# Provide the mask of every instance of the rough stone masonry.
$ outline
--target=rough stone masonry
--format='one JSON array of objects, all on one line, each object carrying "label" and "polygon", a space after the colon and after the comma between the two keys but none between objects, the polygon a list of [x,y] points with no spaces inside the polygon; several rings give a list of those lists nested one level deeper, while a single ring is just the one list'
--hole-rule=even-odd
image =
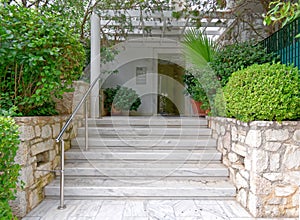
[{"label": "rough stone masonry", "polygon": [[218,149],[223,155],[223,163],[230,169],[230,177],[237,189],[237,200],[256,217],[297,217],[299,212],[299,194],[300,172],[300,121],[285,121],[281,123],[264,121],[257,121],[246,123],[233,119],[216,117],[210,117],[210,126],[213,131],[213,135],[218,141]]}]

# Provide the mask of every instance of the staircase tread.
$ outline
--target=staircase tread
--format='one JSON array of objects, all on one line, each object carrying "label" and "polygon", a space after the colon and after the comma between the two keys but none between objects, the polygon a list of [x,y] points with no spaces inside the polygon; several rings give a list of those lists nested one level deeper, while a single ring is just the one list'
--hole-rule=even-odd
[{"label": "staircase tread", "polygon": [[74,163],[66,163],[65,168],[66,169],[175,169],[173,168],[180,169],[195,169],[208,170],[223,169],[227,169],[223,164],[219,163],[204,163],[204,162],[197,164],[178,164],[162,163],[156,162],[158,163],[133,163],[135,162],[129,163],[109,163],[95,162],[91,163],[83,162],[76,162]]},{"label": "staircase tread", "polygon": [[160,117],[115,117],[111,118],[109,117],[105,117],[101,119],[88,119],[88,123],[91,125],[112,125],[110,124],[117,125],[128,125],[135,126],[133,125],[154,126],[162,125],[169,126],[201,126],[207,126],[208,122],[207,119],[202,118],[184,117],[174,117],[170,118]]},{"label": "staircase tread", "polygon": [[[165,141],[167,140],[176,142],[180,141],[181,142],[185,142],[189,141],[193,142],[198,141],[207,141],[207,142],[211,141],[215,141],[215,139],[211,138],[212,137],[194,136],[190,136],[195,138],[193,138],[188,139],[188,138],[183,139],[179,136],[175,138],[176,137],[168,136],[164,137],[158,136],[158,138],[157,139],[153,139],[153,136],[131,136],[127,137],[121,136],[121,140],[122,141],[126,140],[131,141],[139,141],[150,142],[157,141]],[[93,137],[89,137],[89,140],[94,141],[94,140],[98,140],[100,138],[100,141],[104,139],[107,141],[120,141],[119,139],[116,139],[119,137],[103,136],[99,137],[95,136],[91,136]],[[86,137],[80,136],[75,139],[81,140],[79,139],[83,139]]]},{"label": "staircase tread", "polygon": [[[158,180],[154,178],[154,181],[148,180],[138,183],[130,181],[123,181],[116,179],[110,180],[112,179],[108,179],[86,178],[80,177],[76,178],[65,179],[65,188],[94,188],[98,189],[105,188],[165,188],[178,189],[182,188],[186,189],[203,188],[208,188],[217,189],[215,188],[224,189],[230,189],[235,188],[233,184],[228,180],[202,180],[204,181],[198,180],[199,181],[193,180]],[[55,179],[54,181],[47,186],[47,188],[59,187],[59,180]]]},{"label": "staircase tread", "polygon": [[[129,128],[134,131],[144,131],[155,130],[159,130],[159,131],[163,129],[174,131],[181,130],[188,130],[195,131],[193,130],[206,131],[211,131],[211,129],[209,128],[202,127],[196,128],[192,128],[188,127],[184,128],[176,127],[169,127],[165,128],[155,127],[133,127],[127,126],[129,127],[119,126],[121,127],[115,126],[111,126],[113,127],[88,127],[88,129],[95,130],[105,130],[112,131],[110,130],[117,131],[128,131],[128,127]],[[85,130],[85,128],[84,127],[80,127],[79,130]]]},{"label": "staircase tread", "polygon": [[[73,153],[92,154],[113,154],[115,155],[120,154],[118,155],[125,154],[137,154],[135,155],[142,154],[148,154],[146,155],[155,154],[169,154],[167,155],[174,154],[172,155],[179,154],[220,154],[220,152],[216,149],[206,148],[208,149],[194,149],[190,150],[174,149],[167,150],[163,149],[164,150],[141,149],[137,149],[133,147],[133,149],[133,150],[131,150],[125,149],[127,150],[117,151],[111,151],[108,149],[103,148],[101,149],[93,148],[86,151],[79,148],[72,148],[64,153],[67,154]],[[132,151],[134,150],[136,150],[136,151]]]},{"label": "staircase tread", "polygon": [[[216,140],[211,137],[212,132],[208,125],[208,119],[196,117],[125,117],[120,117],[105,117],[101,119],[88,119],[89,127],[89,148],[86,152],[83,147],[85,143],[84,128],[79,128],[77,135],[71,142],[72,148],[66,151],[65,178],[65,196],[75,198],[101,198],[105,197],[112,198],[130,197],[147,198],[179,198],[183,197],[190,198],[201,197],[205,198],[234,197],[237,190],[228,178],[229,173],[228,168],[221,163],[221,154],[216,147]],[[59,176],[45,188],[46,196],[53,197],[59,196]]]},{"label": "staircase tread", "polygon": [[109,117],[104,117],[97,119],[92,118],[88,118],[88,121],[151,121],[163,121],[161,122],[168,121],[166,122],[173,121],[207,121],[207,119],[206,118],[194,117],[165,117],[153,116],[155,117],[147,116],[116,116],[112,117],[108,116]]}]

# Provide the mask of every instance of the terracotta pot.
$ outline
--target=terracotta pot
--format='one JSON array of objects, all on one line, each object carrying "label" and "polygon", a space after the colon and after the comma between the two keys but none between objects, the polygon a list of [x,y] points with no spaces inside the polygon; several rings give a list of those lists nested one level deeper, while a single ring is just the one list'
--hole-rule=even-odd
[{"label": "terracotta pot", "polygon": [[200,102],[196,101],[192,99],[190,100],[191,102],[193,111],[195,115],[200,116],[207,116],[207,115],[209,111],[210,110],[205,110],[201,109],[202,102]]},{"label": "terracotta pot", "polygon": [[121,116],[122,114],[122,110],[117,110],[114,106],[113,104],[111,107],[111,115],[114,116]]}]

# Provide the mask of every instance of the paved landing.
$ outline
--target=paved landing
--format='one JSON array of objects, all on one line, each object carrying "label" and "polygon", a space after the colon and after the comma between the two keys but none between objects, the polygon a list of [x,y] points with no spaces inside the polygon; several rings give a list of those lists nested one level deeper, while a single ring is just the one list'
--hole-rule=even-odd
[{"label": "paved landing", "polygon": [[[66,200],[65,203],[68,207],[64,210],[58,210],[59,201],[46,199],[37,207],[28,214],[23,220],[224,220],[251,220],[256,218],[254,218],[234,200],[152,200],[72,200]],[[266,220],[271,218],[262,218]]]}]

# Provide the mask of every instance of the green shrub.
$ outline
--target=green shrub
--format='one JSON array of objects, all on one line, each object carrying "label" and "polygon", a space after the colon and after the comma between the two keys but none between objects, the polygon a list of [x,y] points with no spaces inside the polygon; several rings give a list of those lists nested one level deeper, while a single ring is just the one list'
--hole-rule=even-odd
[{"label": "green shrub", "polygon": [[9,201],[14,199],[16,191],[18,180],[19,173],[20,169],[20,165],[16,164],[14,160],[15,158],[19,143],[19,136],[18,127],[12,118],[0,116],[0,186],[1,184],[0,191],[0,219],[13,219],[12,211],[8,203]]},{"label": "green shrub", "polygon": [[118,85],[116,88],[108,88],[104,90],[104,95],[105,97],[104,102],[104,106],[110,113],[112,104],[114,105],[114,106],[117,110],[128,111],[136,111],[141,104],[141,100],[135,90],[126,87],[122,87]]},{"label": "green shrub", "polygon": [[216,75],[221,82],[221,85],[224,87],[228,81],[232,73],[252,65],[252,64],[256,64],[271,63],[276,56],[273,54],[268,54],[264,48],[259,44],[255,45],[251,42],[245,42],[243,43],[239,43],[226,46],[215,54],[213,59],[210,63],[211,68],[215,71]]},{"label": "green shrub", "polygon": [[214,108],[212,110],[212,114],[213,116],[217,116],[226,117],[226,102],[224,96],[223,89],[221,88],[219,88],[216,93],[214,103]]},{"label": "green shrub", "polygon": [[117,92],[117,89],[115,88],[107,88],[103,90],[104,98],[104,108],[109,112],[111,112],[111,109],[114,98]]},{"label": "green shrub", "polygon": [[18,109],[16,113],[22,113],[22,115],[51,115],[55,114],[53,97],[61,98],[64,92],[68,91],[73,80],[78,79],[82,72],[85,55],[84,49],[78,37],[70,27],[69,23],[62,20],[54,14],[46,13],[41,14],[36,10],[23,7],[8,6],[0,8],[0,92],[0,109],[8,110],[14,106]]},{"label": "green shrub", "polygon": [[296,68],[277,63],[279,64],[264,64],[260,65],[256,64],[242,70],[233,73],[228,83],[224,89],[224,95],[226,103],[226,113],[227,117],[233,117],[246,122],[257,120],[277,121],[299,119],[300,115],[300,85],[299,70]]},{"label": "green shrub", "polygon": [[196,101],[204,103],[203,102],[209,101],[207,99],[207,98],[206,94],[204,90],[201,85],[201,83],[190,71],[186,71],[185,75],[183,77],[183,82],[184,82],[186,86],[185,91],[185,95],[187,95],[189,96]]}]

